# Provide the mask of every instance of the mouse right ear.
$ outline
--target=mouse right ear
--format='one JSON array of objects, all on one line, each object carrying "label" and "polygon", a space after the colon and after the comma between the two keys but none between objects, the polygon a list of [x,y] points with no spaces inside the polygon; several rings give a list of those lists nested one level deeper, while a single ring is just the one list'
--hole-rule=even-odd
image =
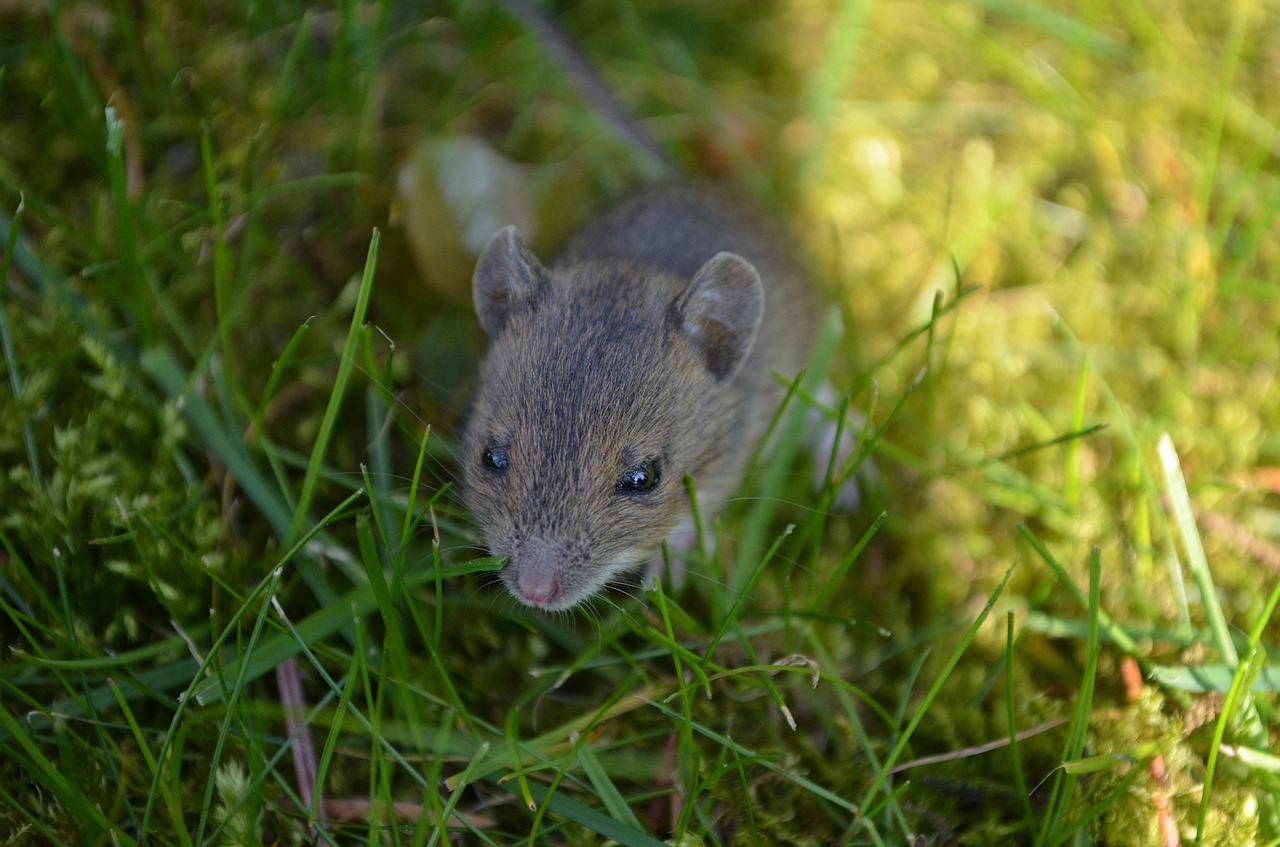
[{"label": "mouse right ear", "polygon": [[483,329],[490,338],[496,337],[514,315],[535,305],[550,287],[549,274],[525,243],[518,237],[514,226],[507,226],[493,236],[479,258],[473,276],[473,299],[476,312]]},{"label": "mouse right ear", "polygon": [[719,380],[727,380],[735,374],[751,350],[762,318],[764,294],[759,274],[751,263],[734,253],[720,252],[706,263],[694,276],[687,288],[672,303],[672,318],[677,327],[700,352],[710,372]]}]

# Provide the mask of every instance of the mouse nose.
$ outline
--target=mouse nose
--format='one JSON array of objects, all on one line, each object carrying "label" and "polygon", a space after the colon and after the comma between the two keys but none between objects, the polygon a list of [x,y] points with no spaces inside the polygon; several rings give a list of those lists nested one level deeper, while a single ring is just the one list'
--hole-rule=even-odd
[{"label": "mouse nose", "polygon": [[564,568],[564,551],[558,543],[534,542],[522,546],[511,558],[508,566],[514,569],[514,589],[519,598],[532,605],[545,606],[554,602],[560,592],[560,578]]},{"label": "mouse nose", "polygon": [[521,599],[532,605],[545,606],[553,602],[559,589],[558,582],[554,577],[550,577],[543,581],[538,581],[526,578],[522,574],[518,579],[518,589]]}]

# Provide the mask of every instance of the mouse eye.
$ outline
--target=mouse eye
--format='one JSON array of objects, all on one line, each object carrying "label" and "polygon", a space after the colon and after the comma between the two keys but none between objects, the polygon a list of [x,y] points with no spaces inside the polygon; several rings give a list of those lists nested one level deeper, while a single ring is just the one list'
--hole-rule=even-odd
[{"label": "mouse eye", "polygon": [[502,472],[506,471],[509,465],[509,457],[506,448],[501,446],[494,445],[486,448],[482,455],[482,461],[486,468],[498,472]]},{"label": "mouse eye", "polygon": [[657,486],[660,479],[660,472],[659,465],[656,459],[647,459],[626,469],[618,480],[617,491],[624,493],[646,493],[651,491]]}]

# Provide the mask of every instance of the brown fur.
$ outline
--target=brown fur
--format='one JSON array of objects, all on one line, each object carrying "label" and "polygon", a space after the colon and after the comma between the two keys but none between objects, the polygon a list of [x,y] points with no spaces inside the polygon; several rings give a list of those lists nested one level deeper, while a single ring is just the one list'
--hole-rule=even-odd
[{"label": "brown fur", "polygon": [[[757,211],[728,190],[703,186],[668,186],[641,192],[593,219],[571,240],[552,269],[544,269],[510,229],[496,235],[477,265],[474,285],[478,315],[491,341],[463,442],[464,495],[492,553],[510,557],[502,578],[517,600],[551,610],[571,608],[601,590],[609,580],[652,559],[690,512],[684,477],[692,475],[704,514],[713,514],[734,489],[782,394],[772,370],[791,376],[803,367],[817,322],[814,298],[776,229]],[[619,489],[620,475],[650,457],[658,460],[660,482],[646,493]],[[485,451],[496,445],[504,449],[509,463],[502,472],[485,465]]]}]

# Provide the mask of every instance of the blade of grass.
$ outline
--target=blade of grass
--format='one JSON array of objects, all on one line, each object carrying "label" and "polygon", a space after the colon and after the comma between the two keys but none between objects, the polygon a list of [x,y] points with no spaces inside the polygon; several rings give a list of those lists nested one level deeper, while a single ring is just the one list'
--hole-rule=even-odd
[{"label": "blade of grass", "polygon": [[[761,838],[757,828],[755,812],[751,801],[750,786],[747,779],[746,771],[736,745],[732,745],[728,748],[732,758],[733,766],[738,776],[741,788],[747,820],[747,831],[751,838],[751,843],[757,846],[761,844]],[[732,743],[732,736],[726,736]]]},{"label": "blade of grass", "polygon": [[232,312],[233,293],[231,289],[230,265],[226,243],[223,211],[214,169],[214,160],[211,137],[207,128],[201,133],[200,146],[202,169],[208,201],[209,213],[212,219],[212,235],[213,247],[212,264],[214,301],[217,318],[216,324],[224,361],[234,361],[231,337],[233,327]]},{"label": "blade of grass", "polygon": [[[688,662],[690,672],[694,673],[703,686],[707,697],[711,698],[710,683],[700,657],[680,643],[671,621],[670,602],[666,596],[660,581],[655,581],[649,594],[658,610],[663,623],[663,629],[652,634],[657,636],[656,642],[667,650],[673,663],[676,679],[685,679],[683,663]],[[688,712],[688,703],[683,703]]]},{"label": "blade of grass", "polygon": [[[353,614],[367,614],[377,606],[378,602],[374,589],[366,584],[351,590],[305,618],[296,626],[307,643],[321,643],[327,637],[349,625]],[[301,647],[292,636],[282,633],[268,639],[250,656],[227,665],[229,671],[238,673],[240,664],[248,664],[246,680],[255,679],[269,672],[281,661],[298,653]],[[194,696],[201,705],[208,705],[221,699],[225,694],[216,680],[204,680],[195,685]],[[425,569],[406,579],[406,587],[414,588],[434,578],[434,571]]]},{"label": "blade of grass", "polygon": [[[1086,645],[1086,659],[1080,688],[1076,695],[1071,723],[1068,728],[1062,759],[1064,763],[1080,760],[1085,746],[1096,678],[1099,638],[1101,575],[1100,549],[1095,547],[1090,551],[1088,613],[1089,627]],[[1049,813],[1037,838],[1037,844],[1058,844],[1074,829],[1062,827],[1061,821],[1072,806],[1078,775],[1064,767],[1056,770],[1048,804]]]},{"label": "blade of grass", "polygon": [[[1074,351],[1088,367],[1091,382],[1101,394],[1116,430],[1125,443],[1128,461],[1132,461],[1133,487],[1147,496],[1136,497],[1133,533],[1137,542],[1137,554],[1140,559],[1149,559],[1155,551],[1152,529],[1152,510],[1149,504],[1161,502],[1159,488],[1151,474],[1143,457],[1147,447],[1145,438],[1141,443],[1134,428],[1129,409],[1116,395],[1105,373],[1087,353],[1086,348],[1065,320],[1056,320],[1054,330],[1065,339]],[[1171,553],[1169,572],[1180,622],[1188,632],[1192,630],[1192,621],[1182,573]],[[1160,521],[1161,539],[1167,540],[1171,552],[1176,544],[1167,521]],[[1150,660],[1130,652],[1145,671]],[[1104,612],[1104,628],[1111,626]]]},{"label": "blade of grass", "polygon": [[[357,635],[356,650],[354,654],[355,667],[350,668],[346,674],[339,692],[334,721],[329,728],[315,771],[315,781],[312,787],[312,802],[306,812],[309,824],[313,826],[322,818],[324,811],[324,790],[339,740],[342,736],[343,721],[338,718],[351,710],[351,702],[362,677],[361,671],[367,666],[364,638],[365,632],[364,617],[357,617],[354,622]],[[381,748],[379,732],[370,731],[370,737],[376,747]]]},{"label": "blade of grass", "polygon": [[[683,784],[690,785],[697,776],[699,759],[692,731],[693,711],[690,687],[682,685],[671,697],[678,697],[681,710],[684,719],[676,725],[675,745],[677,753],[678,765],[684,765],[684,771],[678,778]],[[661,613],[664,630],[663,635],[671,644],[677,642],[666,600],[660,580],[653,580],[653,591],[656,596],[655,602]],[[695,658],[689,662],[690,667],[702,679],[707,698],[711,698],[710,682],[706,677],[705,663],[700,666]],[[674,667],[675,679],[682,680],[686,678],[681,659],[681,650],[670,650],[670,656]],[[675,825],[675,832],[682,833],[687,824],[686,809],[681,809],[681,814]]]},{"label": "blade of grass", "polygon": [[[1239,666],[1216,725],[1206,770],[1201,807],[1198,814],[1197,831],[1197,846],[1202,838],[1212,776],[1228,722],[1236,714],[1244,714],[1245,736],[1253,746],[1264,750],[1269,748],[1269,734],[1263,726],[1250,694],[1266,658],[1266,653],[1261,644],[1262,636],[1280,604],[1280,581],[1273,588],[1263,609],[1250,630],[1246,661]],[[1266,829],[1274,833],[1280,828],[1280,811],[1276,810],[1280,802],[1280,791],[1273,785],[1270,791],[1259,792],[1260,817]]]},{"label": "blade of grass", "polygon": [[[1156,666],[1151,670],[1150,678],[1164,686],[1193,693],[1228,692],[1235,680],[1239,668],[1220,664],[1197,666]],[[1261,666],[1251,689],[1255,693],[1280,692],[1280,663]]]},{"label": "blade of grass", "polygon": [[458,778],[458,787],[452,791],[449,798],[446,802],[427,843],[428,847],[433,847],[438,843],[448,843],[452,840],[448,837],[448,825],[462,795],[462,788],[474,781],[476,768],[488,756],[489,744],[485,741],[478,749]]},{"label": "blade of grass", "polygon": [[1225,662],[1233,666],[1239,661],[1210,571],[1195,521],[1186,485],[1172,439],[1165,433],[1159,440],[1157,448],[1165,478],[1167,496],[1188,560],[1187,564],[1200,591],[1202,605],[1217,649]]},{"label": "blade of grass", "polygon": [[547,809],[625,847],[666,847],[666,843],[643,832],[627,827],[595,809],[554,790],[555,785],[550,787],[535,783],[529,786],[540,809]]},{"label": "blade of grass", "polygon": [[809,610],[816,612],[825,605],[841,582],[847,572],[888,517],[888,511],[882,511],[860,538],[828,580]]},{"label": "blade of grass", "polygon": [[[735,751],[737,755],[755,765],[762,767],[852,815],[857,815],[858,807],[848,799],[821,785],[785,767],[715,731],[698,721],[693,721],[689,724],[693,730],[724,748]],[[672,721],[681,722],[685,720],[679,713],[657,701],[645,700],[646,704],[655,709]]]},{"label": "blade of grass", "polygon": [[767,551],[753,570],[745,584],[741,587],[734,603],[725,616],[703,655],[701,665],[704,673],[716,648],[737,617],[748,598],[753,587],[763,573],[765,568],[774,557],[782,545],[795,529],[795,524],[788,524]]},{"label": "blade of grass", "polygon": [[155,337],[155,329],[147,307],[146,289],[134,227],[133,207],[127,196],[127,181],[122,147],[125,133],[125,123],[117,118],[115,109],[108,105],[105,111],[107,130],[108,173],[115,214],[115,224],[120,247],[124,288],[118,293],[126,304],[140,339],[142,349],[148,349]]},{"label": "blade of grass", "polygon": [[300,533],[313,499],[327,447],[331,439],[360,344],[360,337],[365,332],[364,323],[371,294],[381,232],[375,228],[372,234],[350,327],[341,355],[330,398],[321,423],[302,484],[297,507],[284,538],[287,545]]},{"label": "blade of grass", "polygon": [[[156,759],[150,752],[151,743],[142,730],[122,693],[113,680],[108,679],[108,684],[127,723],[150,774],[154,777],[158,775],[160,768]],[[170,783],[160,781],[160,789],[172,820],[181,822],[183,809],[181,795],[174,792]],[[192,843],[186,834],[184,828],[178,837],[184,845]]]},{"label": "blade of grass", "polygon": [[[22,379],[5,304],[5,283],[8,279],[9,270],[19,242],[19,235],[24,215],[24,203],[21,197],[5,240],[4,252],[0,257],[0,349],[8,374],[14,400],[18,400],[22,395]],[[23,439],[27,454],[27,460],[36,488],[41,491],[44,487],[44,480],[33,430],[29,419],[24,417],[22,423]]]},{"label": "blade of grass", "polygon": [[[521,755],[515,756],[506,751],[496,753],[478,767],[476,778],[488,778],[502,770],[510,772],[496,780],[500,784],[504,784],[521,775],[547,770],[549,761],[567,754],[572,755],[574,739],[594,732],[599,726],[643,707],[647,701],[661,693],[651,687],[633,688],[638,678],[634,674],[608,694],[605,700],[592,712],[578,715],[562,724],[523,742],[520,748]],[[451,791],[457,786],[457,776],[444,780],[443,785]],[[533,759],[533,764],[521,767],[521,758]],[[496,729],[486,726],[483,733],[497,735]],[[520,703],[522,709],[528,703]]]},{"label": "blade of grass", "polygon": [[274,486],[270,484],[254,462],[239,430],[230,428],[200,392],[188,391],[188,380],[177,357],[168,347],[157,345],[143,352],[140,362],[143,370],[170,400],[176,404],[195,432],[196,439],[223,464],[245,494],[271,526],[277,537],[284,538],[288,531],[293,512]]},{"label": "blade of grass", "polygon": [[[1020,534],[1055,574],[1060,582],[1083,608],[1088,609],[1088,599],[1079,589],[1066,571],[1049,552],[1043,544],[1025,524],[1019,524],[1016,529]],[[1145,671],[1149,668],[1150,658],[1145,652],[1141,651],[1132,637],[1121,627],[1115,623],[1105,611],[1099,610],[1099,623],[1111,642],[1115,644],[1124,652],[1134,658]]]},{"label": "blade of grass", "polygon": [[280,459],[280,455],[268,433],[266,414],[269,403],[276,395],[281,380],[292,363],[292,358],[311,327],[312,318],[308,318],[293,334],[275,361],[257,406],[250,419],[252,435],[244,440],[261,446],[263,454],[274,476],[278,500],[282,503],[284,512],[289,513],[296,511],[296,504],[284,465]]},{"label": "blade of grass", "polygon": [[904,335],[893,348],[869,365],[849,391],[852,396],[859,396],[879,371],[885,367],[922,335],[927,335],[935,322],[958,309],[966,299],[982,289],[980,285],[969,285],[959,290],[954,298],[944,304],[925,321]]},{"label": "blade of grass", "polygon": [[1273,752],[1235,745],[1224,745],[1219,749],[1222,754],[1235,758],[1249,766],[1274,775],[1280,775],[1280,756]]},{"label": "blade of grass", "polygon": [[[220,726],[208,764],[210,773],[216,773],[221,765],[226,746],[231,736],[231,730],[238,717],[238,704],[246,689],[247,681],[244,675],[248,665],[241,663],[230,686],[226,702],[227,708]],[[283,571],[278,568],[269,576],[266,587],[262,594],[263,600],[253,621],[253,626],[243,649],[250,655],[261,641],[268,619],[269,601],[273,600]],[[209,815],[213,807],[213,795],[216,788],[216,779],[210,779],[206,784],[195,840],[202,842]],[[173,757],[175,751],[181,751],[181,745],[169,743],[174,736],[172,730],[176,723],[176,716],[175,723],[171,725],[171,731],[165,738],[160,759],[166,763]],[[161,767],[153,776],[153,787],[158,787],[162,781],[162,772],[167,768]],[[185,831],[180,818],[174,823]],[[153,805],[148,802],[147,810],[148,816]],[[223,681],[222,676],[218,675],[219,682]],[[212,651],[209,658],[215,655]]]},{"label": "blade of grass", "polygon": [[599,759],[592,750],[589,744],[582,744],[577,751],[577,757],[600,800],[612,818],[620,824],[637,831],[643,831],[641,824],[615,784],[601,764]]},{"label": "blade of grass", "polygon": [[[193,698],[203,706],[218,701],[228,693],[224,674],[234,674],[247,682],[271,670],[284,659],[296,654],[296,651],[281,651],[277,641],[269,641],[251,655],[248,661],[239,660],[224,667],[218,664],[212,665],[218,672],[213,678],[202,680],[197,676],[183,701]],[[200,667],[201,674],[209,667],[213,657],[224,641],[229,638],[239,621],[246,613],[249,603],[279,579],[285,565],[331,520],[363,495],[363,490],[354,493],[336,507],[330,515],[297,540],[293,548],[287,551],[267,577],[262,580],[227,623]],[[318,641],[340,628],[347,622],[339,616],[343,613],[349,613],[347,608],[339,609],[338,620],[331,620],[335,617],[332,607],[324,607],[306,620],[315,622],[307,633],[313,637],[311,643]],[[371,587],[364,585],[346,594],[345,598],[361,599],[370,604],[375,602]]]},{"label": "blade of grass", "polygon": [[[915,731],[970,644],[1004,590],[1012,573],[1010,568],[989,598],[983,609],[962,637],[960,643],[953,652],[920,703],[907,726],[900,735],[892,750],[883,763],[879,772],[858,803],[856,807],[866,809],[878,794],[888,778],[896,761],[905,749]],[[853,834],[870,825],[868,817],[863,816],[854,821]]]},{"label": "blade of grass", "polygon": [[[740,638],[739,642],[747,653],[750,668],[793,732],[797,731],[797,724],[791,710],[770,677],[784,668],[792,668],[784,660],[775,665],[767,665],[761,660],[754,646],[747,638]],[[813,662],[804,657],[792,656],[793,664],[804,664],[803,670],[812,674],[815,689],[817,684],[817,674],[810,666]],[[719,676],[733,675],[730,672]]]},{"label": "blade of grass", "polygon": [[1041,4],[1024,0],[974,0],[975,5],[1021,22],[1070,47],[1093,57],[1119,61],[1129,54],[1125,43],[1071,15]]},{"label": "blade of grass", "polygon": [[[116,680],[128,702],[144,698],[166,697],[189,684],[199,664],[193,659],[186,658],[136,672]],[[36,719],[37,714],[53,723],[81,717],[90,717],[99,710],[110,707],[114,702],[114,696],[107,684],[88,689],[87,695],[70,694],[56,700],[44,710],[27,716],[28,724],[40,724]],[[72,687],[64,683],[62,688],[72,692]],[[5,737],[0,732],[0,740]]]},{"label": "blade of grass", "polygon": [[1210,802],[1217,762],[1223,741],[1228,728],[1238,715],[1251,709],[1250,691],[1265,658],[1265,652],[1255,643],[1237,667],[1235,675],[1224,699],[1222,709],[1216,721],[1207,759],[1196,826],[1195,846],[1199,847],[1205,835],[1207,814]]},{"label": "blade of grass", "polygon": [[415,518],[417,497],[429,439],[431,434],[431,427],[428,425],[423,428],[422,436],[418,441],[418,450],[413,472],[410,480],[397,551],[395,572],[396,576],[396,587],[403,575],[404,559],[412,533],[420,517]]},{"label": "blade of grass", "polygon": [[504,738],[506,742],[507,754],[516,769],[515,777],[521,800],[530,811],[536,810],[537,804],[531,795],[521,753],[519,739],[519,725],[520,703],[508,711],[508,717],[504,730]]},{"label": "blade of grass", "polygon": [[[745,582],[753,572],[753,559],[764,546],[766,537],[785,492],[796,454],[800,448],[807,425],[807,410],[799,408],[793,401],[796,394],[813,396],[825,379],[838,353],[839,343],[844,334],[842,318],[838,309],[830,308],[827,312],[810,356],[807,369],[788,384],[787,393],[770,423],[770,430],[757,448],[751,465],[760,469],[753,476],[753,503],[743,522],[733,566],[726,586],[729,592],[739,596]],[[763,465],[758,462],[759,456],[764,456]]]},{"label": "blade of grass", "polygon": [[1028,831],[1035,831],[1035,814],[1031,806],[1030,798],[1018,746],[1018,737],[1015,704],[1014,679],[1014,655],[1015,637],[1014,614],[1011,610],[1007,614],[1005,659],[1004,663],[1006,720],[1010,741],[1010,755],[1015,785]]},{"label": "blade of grass", "polygon": [[999,463],[1023,456],[1036,451],[1061,444],[1068,444],[1072,451],[1078,451],[1081,441],[1089,436],[1106,429],[1107,424],[1096,424],[1087,427],[1074,429],[1066,433],[1041,441],[1015,448],[999,455],[982,460],[985,463]]}]

